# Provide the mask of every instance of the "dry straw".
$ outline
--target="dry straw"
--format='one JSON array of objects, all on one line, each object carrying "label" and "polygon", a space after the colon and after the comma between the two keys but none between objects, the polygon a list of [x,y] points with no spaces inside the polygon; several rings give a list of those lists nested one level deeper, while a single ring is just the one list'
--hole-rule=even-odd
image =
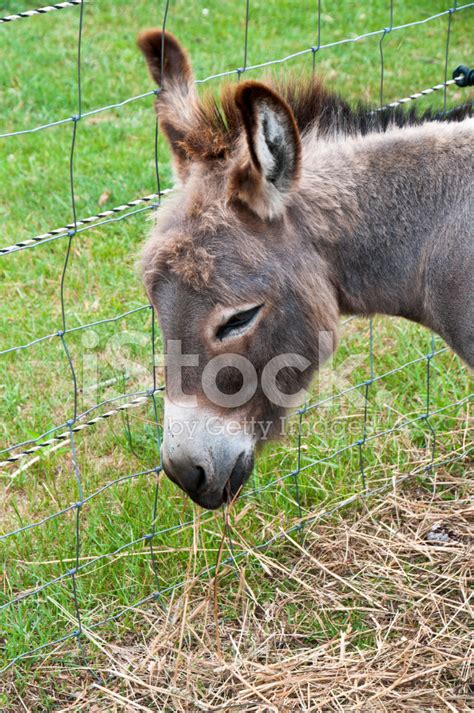
[{"label": "dry straw", "polygon": [[[191,556],[186,589],[176,594],[166,614],[152,607],[139,611],[141,637],[128,634],[127,644],[118,634],[119,645],[104,641],[97,632],[86,632],[91,646],[100,653],[94,679],[85,675],[79,685],[77,673],[56,665],[54,654],[37,667],[40,674],[53,682],[59,711],[149,711],[247,711],[257,713],[296,711],[391,711],[451,711],[461,713],[473,710],[472,645],[472,522],[474,507],[469,497],[473,471],[467,467],[464,480],[439,471],[432,492],[409,479],[386,499],[360,503],[329,521],[315,522],[293,536],[286,536],[268,552],[254,552],[235,569],[231,566],[220,569],[214,579],[205,581],[194,575]],[[34,709],[36,692],[32,689],[24,701],[25,711]],[[237,546],[246,549],[235,523],[231,534]]]}]

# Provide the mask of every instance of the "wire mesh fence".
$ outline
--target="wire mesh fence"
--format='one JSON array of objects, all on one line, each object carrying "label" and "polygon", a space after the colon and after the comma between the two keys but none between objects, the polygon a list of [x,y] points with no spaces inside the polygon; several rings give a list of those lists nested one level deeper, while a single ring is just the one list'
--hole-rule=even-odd
[{"label": "wire mesh fence", "polygon": [[[34,22],[47,23],[56,11],[76,25],[75,113],[36,125],[29,120],[0,134],[3,145],[64,126],[69,131],[68,168],[70,221],[64,226],[30,233],[19,239],[3,234],[0,249],[1,261],[14,260],[21,279],[41,292],[43,279],[30,276],[33,260],[40,260],[46,273],[52,249],[63,264],[57,280],[58,302],[47,333],[36,333],[29,322],[21,331],[4,328],[0,359],[4,359],[4,446],[0,452],[0,466],[4,487],[6,529],[1,536],[3,577],[0,598],[2,673],[20,660],[46,656],[67,641],[76,641],[85,662],[88,632],[108,626],[152,601],[165,608],[171,593],[183,587],[190,576],[185,558],[194,552],[193,576],[212,576],[216,570],[217,543],[224,537],[228,553],[218,565],[231,571],[254,552],[361,499],[382,494],[408,478],[421,477],[436,481],[437,471],[468,459],[473,449],[469,433],[469,405],[472,399],[465,370],[435,338],[407,327],[347,320],[344,326],[347,336],[333,371],[326,370],[313,397],[289,418],[288,441],[274,449],[242,496],[235,511],[248,517],[245,538],[235,537],[227,515],[197,514],[161,481],[160,449],[163,387],[160,375],[160,345],[154,313],[148,304],[111,300],[122,308],[98,320],[82,320],[74,302],[88,291],[87,273],[70,278],[73,258],[87,272],[88,255],[82,260],[80,240],[89,234],[106,243],[106,232],[160,209],[161,198],[173,188],[163,177],[157,124],[150,129],[147,155],[153,157],[149,193],[81,218],[78,207],[78,165],[81,131],[100,131],[100,116],[119,115],[127,106],[151,102],[155,89],[84,111],[83,72],[87,62],[83,47],[86,14],[95,12],[95,3],[72,1],[9,14],[0,19],[2,34],[16,24],[34,35]],[[240,4],[243,40],[240,66],[199,77],[198,84],[229,80],[270,67],[283,67],[298,58],[309,58],[314,72],[323,54],[374,38],[378,43],[379,66],[371,68],[378,79],[378,105],[394,106],[423,98],[434,92],[442,93],[442,111],[447,111],[451,78],[452,35],[454,22],[464,22],[474,3],[453,6],[397,25],[397,3],[387,3],[386,26],[325,42],[325,24],[333,21],[319,1],[311,8],[316,44],[250,64],[252,18],[259,5],[248,0]],[[430,68],[431,85],[406,86],[406,97],[387,96],[386,38],[442,21],[443,66]],[[104,330],[109,330],[109,361],[113,362],[123,345],[131,346],[131,359],[108,374],[102,373],[97,347]],[[30,431],[25,425],[35,402],[42,403],[48,388],[54,392],[56,409],[45,412]],[[398,328],[401,346],[411,357],[403,359],[397,350],[391,358],[378,361],[377,355]],[[144,580],[127,585],[126,564],[132,557],[141,560]],[[37,508],[27,495],[31,480],[43,482],[45,491]],[[5,301],[24,300],[20,290],[8,290],[8,265],[3,265]],[[132,510],[129,532],[118,532],[119,510]],[[161,25],[167,27],[175,9],[169,0],[162,5]],[[21,401],[22,368],[30,385],[28,402]],[[101,447],[105,439],[114,452],[111,465],[105,463]],[[255,503],[274,515],[266,520],[255,515]],[[64,480],[68,496],[55,490],[56,478]],[[200,524],[201,547],[195,548],[196,522]],[[49,204],[44,205],[41,225],[48,224]],[[405,396],[387,406],[389,391],[396,400],[402,390]],[[107,434],[103,430],[109,422],[121,424]],[[110,251],[94,259],[114,261]],[[94,156],[94,170],[101,171],[100,156]],[[141,239],[147,227],[137,223],[136,230]],[[272,519],[277,512],[285,512],[283,522]],[[104,610],[97,606],[100,596],[108,603]],[[406,387],[415,371],[419,380]],[[128,181],[125,164],[120,180]],[[121,13],[130,9],[129,3],[122,3]],[[116,342],[113,331],[123,325]],[[292,13],[308,11],[292,6]],[[18,385],[19,401],[12,398]],[[113,491],[115,500],[104,500]]]}]

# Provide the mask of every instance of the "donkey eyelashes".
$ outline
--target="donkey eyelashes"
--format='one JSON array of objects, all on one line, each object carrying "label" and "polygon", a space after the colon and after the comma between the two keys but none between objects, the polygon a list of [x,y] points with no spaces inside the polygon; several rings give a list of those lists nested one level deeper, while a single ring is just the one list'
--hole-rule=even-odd
[{"label": "donkey eyelashes", "polygon": [[227,338],[239,336],[248,330],[255,322],[259,313],[263,306],[262,304],[250,308],[233,314],[229,319],[216,330],[216,337],[220,342]]}]

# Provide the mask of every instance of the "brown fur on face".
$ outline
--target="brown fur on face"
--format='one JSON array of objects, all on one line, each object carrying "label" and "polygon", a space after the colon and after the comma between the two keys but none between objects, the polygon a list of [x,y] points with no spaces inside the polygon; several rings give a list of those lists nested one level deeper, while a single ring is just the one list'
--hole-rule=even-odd
[{"label": "brown fur on face", "polygon": [[204,289],[209,283],[213,273],[215,257],[204,246],[196,246],[193,241],[192,237],[184,236],[175,240],[165,247],[161,256],[161,259],[169,270],[176,275],[187,285],[197,291]]}]

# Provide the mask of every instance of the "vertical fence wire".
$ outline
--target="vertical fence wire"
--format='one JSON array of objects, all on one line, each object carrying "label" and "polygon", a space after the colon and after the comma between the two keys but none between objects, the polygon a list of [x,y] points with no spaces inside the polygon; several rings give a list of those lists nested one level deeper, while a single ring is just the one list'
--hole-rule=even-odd
[{"label": "vertical fence wire", "polygon": [[246,0],[245,20],[244,33],[243,56],[243,61],[242,66],[236,69],[237,77],[237,81],[240,82],[241,76],[245,73],[247,69],[248,59],[248,41],[250,9],[250,0]]},{"label": "vertical fence wire", "polygon": [[312,49],[312,72],[315,76],[316,68],[316,55],[319,51],[321,46],[321,0],[318,0],[317,5],[317,42],[316,46],[312,46],[311,51]]},{"label": "vertical fence wire", "polygon": [[77,51],[77,62],[76,66],[77,80],[77,113],[73,117],[71,146],[69,164],[70,190],[71,204],[74,227],[70,230],[61,278],[61,288],[60,292],[62,321],[62,331],[61,340],[66,353],[72,376],[74,405],[73,417],[68,421],[71,452],[73,468],[77,486],[77,498],[75,513],[75,563],[73,568],[70,572],[74,607],[77,622],[76,639],[81,657],[87,664],[83,640],[83,633],[78,592],[77,574],[80,562],[81,546],[81,514],[84,503],[84,495],[80,469],[78,464],[74,439],[74,434],[71,429],[75,424],[77,417],[78,390],[74,364],[67,343],[65,335],[67,324],[65,290],[67,273],[71,256],[72,243],[77,231],[77,217],[74,164],[78,125],[81,119],[82,109],[81,55],[84,21],[85,3],[80,3]]},{"label": "vertical fence wire", "polygon": [[456,12],[457,0],[454,0],[453,7],[449,9],[449,12],[447,16],[447,27],[446,36],[445,51],[444,74],[444,84],[445,84],[443,92],[443,112],[446,113],[447,109],[447,87],[446,83],[448,80],[448,73],[449,53],[451,33],[452,24],[454,13]]}]

